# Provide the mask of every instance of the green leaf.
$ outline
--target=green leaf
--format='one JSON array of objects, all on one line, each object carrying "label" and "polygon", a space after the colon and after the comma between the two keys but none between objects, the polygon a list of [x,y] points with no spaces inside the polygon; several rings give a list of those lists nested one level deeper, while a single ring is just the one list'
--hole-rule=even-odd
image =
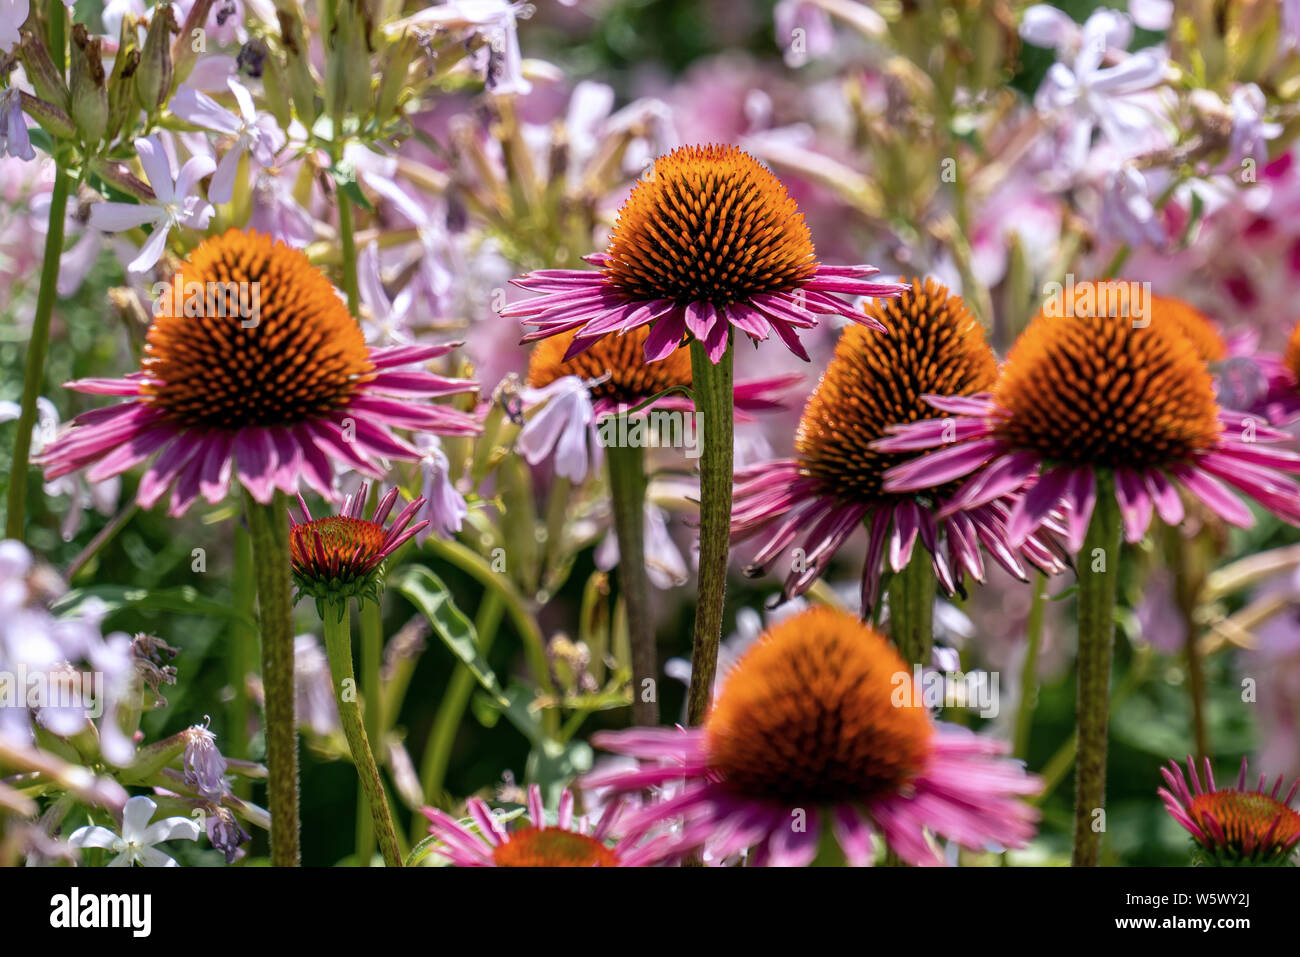
[{"label": "green leaf", "polygon": [[222,618],[256,629],[256,623],[228,603],[204,597],[193,587],[187,586],[165,589],[151,589],[112,585],[103,585],[72,589],[52,604],[52,611],[63,617],[73,616],[87,600],[95,599],[106,605],[108,617],[128,609],[135,611],[160,611]]},{"label": "green leaf", "polygon": [[395,589],[414,605],[426,617],[446,646],[470,671],[482,687],[505,709],[510,705],[490,667],[479,651],[477,636],[472,622],[455,606],[445,585],[430,569],[417,565],[407,565],[389,579],[389,587]]}]

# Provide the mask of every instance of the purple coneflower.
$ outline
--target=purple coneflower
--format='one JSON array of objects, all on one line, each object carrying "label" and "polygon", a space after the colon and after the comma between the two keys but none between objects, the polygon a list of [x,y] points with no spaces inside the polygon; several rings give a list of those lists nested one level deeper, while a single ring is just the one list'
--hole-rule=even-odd
[{"label": "purple coneflower", "polygon": [[1098,474],[1111,474],[1127,540],[1134,543],[1144,536],[1154,512],[1169,525],[1181,523],[1184,513],[1179,487],[1229,524],[1247,527],[1254,523],[1249,509],[1222,484],[1231,485],[1286,521],[1300,525],[1300,488],[1283,473],[1300,473],[1300,456],[1263,446],[1291,438],[1242,414],[1221,409],[1216,402],[1212,378],[1198,348],[1175,324],[1163,322],[1158,312],[1143,326],[1124,315],[1037,315],[1013,347],[993,391],[975,396],[926,396],[931,405],[948,416],[892,427],[891,436],[872,444],[877,451],[935,451],[891,469],[884,488],[899,493],[978,474],[939,510],[941,515],[987,503],[1037,477],[1037,482],[1013,509],[1007,526],[1013,543],[1021,542],[1057,509],[1064,507],[1069,548],[1078,552],[1098,500]]},{"label": "purple coneflower", "polygon": [[364,482],[358,492],[346,498],[339,514],[313,519],[304,500],[298,496],[302,522],[290,515],[290,553],[293,578],[301,594],[313,597],[318,603],[327,601],[344,602],[350,598],[378,600],[383,563],[393,553],[427,526],[427,521],[410,523],[426,502],[421,497],[409,503],[386,528],[384,523],[399,495],[399,489],[393,488],[381,498],[370,520],[363,517],[370,486]]},{"label": "purple coneflower", "polygon": [[784,185],[754,158],[733,146],[685,146],[657,160],[652,174],[638,183],[622,208],[606,252],[585,257],[597,270],[538,270],[514,281],[518,286],[544,295],[506,306],[500,314],[539,328],[525,336],[526,342],[574,331],[567,355],[574,356],[605,335],[650,325],[643,353],[650,362],[670,356],[689,335],[705,344],[710,361],[717,363],[728,347],[732,326],[759,342],[775,332],[792,352],[808,360],[796,332],[816,325],[820,315],[838,315],[869,326],[873,321],[837,296],[895,297],[905,288],[902,284],[869,281],[879,270],[870,266],[827,266],[817,262],[808,228]]},{"label": "purple coneflower", "polygon": [[[927,401],[949,417],[895,426],[890,437],[872,444],[877,451],[929,451],[888,471],[885,490],[902,492],[973,476],[940,508],[941,515],[987,503],[1028,482],[1034,483],[1012,510],[1007,525],[1012,545],[1025,540],[1037,527],[1063,513],[1068,548],[1078,555],[1078,638],[1077,679],[1078,767],[1076,783],[1074,864],[1096,866],[1102,834],[1092,826],[1097,812],[1104,808],[1110,669],[1121,527],[1130,543],[1142,539],[1154,513],[1171,526],[1185,517],[1180,489],[1231,525],[1251,526],[1253,514],[1223,483],[1234,486],[1285,520],[1300,525],[1300,488],[1284,472],[1300,472],[1300,457],[1266,446],[1289,437],[1218,405],[1210,369],[1186,328],[1156,303],[1139,319],[1128,283],[1080,283],[1059,309],[1037,315],[1014,345],[992,391],[978,396],[930,396]],[[1104,294],[1111,307],[1098,308]]]},{"label": "purple coneflower", "polygon": [[448,354],[452,344],[371,349],[333,287],[304,254],[261,235],[232,230],[203,242],[180,268],[148,333],[140,371],[121,379],[87,379],[68,383],[68,388],[90,394],[129,397],[130,401],[84,413],[40,456],[49,480],[89,467],[88,479],[98,482],[158,455],[140,481],[137,498],[143,508],[152,507],[171,486],[170,513],[180,515],[202,494],[209,503],[223,500],[234,476],[259,503],[269,503],[276,489],[293,495],[302,480],[325,497],[332,497],[332,463],[381,479],[383,458],[420,459],[419,451],[390,431],[396,428],[452,435],[471,435],[479,429],[471,414],[426,403],[427,399],[471,391],[477,384],[408,367]]},{"label": "purple coneflower", "polygon": [[640,846],[627,838],[610,845],[611,829],[619,817],[623,801],[611,801],[594,824],[573,817],[574,799],[572,792],[566,789],[561,793],[555,826],[548,826],[539,787],[534,784],[529,787],[527,801],[529,825],[510,831],[502,825],[485,802],[475,797],[467,800],[467,810],[476,830],[467,826],[439,809],[425,807],[420,810],[431,822],[430,832],[443,843],[438,851],[458,867],[581,867],[640,866],[657,862],[664,848],[663,841],[652,841]]},{"label": "purple coneflower", "polygon": [[592,741],[605,749],[645,761],[640,770],[589,774],[582,784],[631,795],[648,788],[679,784],[673,796],[625,814],[619,825],[625,840],[639,839],[676,820],[681,823],[660,837],[675,854],[685,855],[707,847],[712,858],[719,861],[749,850],[751,864],[804,867],[816,858],[827,825],[850,865],[870,865],[875,858],[874,833],[905,862],[920,866],[944,863],[927,831],[974,849],[1024,846],[1033,836],[1038,812],[1020,798],[1037,792],[1040,783],[1018,763],[1000,757],[1006,746],[963,728],[935,724],[923,707],[899,699],[899,689],[913,680],[908,666],[886,639],[851,614],[818,606],[771,627],[735,665],[703,727],[689,729],[643,728],[597,734]]},{"label": "purple coneflower", "polygon": [[1192,835],[1198,847],[1198,856],[1206,863],[1218,865],[1285,865],[1290,863],[1300,841],[1300,814],[1289,806],[1300,786],[1300,778],[1293,782],[1285,797],[1278,800],[1284,780],[1280,774],[1271,790],[1267,790],[1266,776],[1261,775],[1255,790],[1247,785],[1247,760],[1243,757],[1238,779],[1234,787],[1220,789],[1216,786],[1208,758],[1204,762],[1205,785],[1203,789],[1191,756],[1186,759],[1191,788],[1176,761],[1160,771],[1169,787],[1157,789],[1170,815]]},{"label": "purple coneflower", "polygon": [[824,376],[807,402],[795,440],[796,457],[759,464],[738,472],[732,526],[733,542],[764,534],[766,541],[745,573],[755,577],[798,541],[802,552],[782,587],[783,601],[806,592],[851,534],[864,523],[868,532],[867,558],[862,575],[862,608],[865,616],[877,604],[884,556],[895,574],[907,568],[918,542],[929,553],[933,574],[949,595],[961,589],[965,574],[984,581],[981,547],[1012,574],[1026,580],[1022,558],[1050,575],[1063,567],[1046,545],[1030,536],[1015,550],[1008,544],[1005,523],[1016,486],[1006,487],[1000,496],[966,507],[944,510],[961,486],[946,480],[900,494],[882,487],[886,470],[912,458],[916,453],[879,453],[871,447],[892,425],[917,421],[933,413],[923,397],[932,393],[967,395],[992,388],[998,366],[979,323],[961,299],[930,279],[895,299],[883,301],[867,310],[884,331],[860,327],[846,327]]}]

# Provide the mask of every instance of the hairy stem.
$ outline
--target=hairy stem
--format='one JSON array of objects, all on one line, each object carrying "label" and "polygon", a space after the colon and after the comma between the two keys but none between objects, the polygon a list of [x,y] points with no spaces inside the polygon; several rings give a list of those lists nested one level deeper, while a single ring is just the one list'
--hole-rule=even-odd
[{"label": "hairy stem", "polygon": [[271,862],[273,866],[298,866],[300,862],[300,827],[297,741],[295,721],[294,651],[287,502],[283,493],[277,492],[270,505],[262,505],[246,492],[246,508],[257,584],[258,614],[261,636],[262,679],[265,702],[265,731],[268,774],[268,807],[271,817]]},{"label": "hairy stem", "polygon": [[903,657],[911,664],[929,665],[933,648],[933,609],[937,582],[927,551],[918,544],[913,550],[911,559],[905,568],[893,576],[889,585],[890,634]]},{"label": "hairy stem", "polygon": [[700,466],[700,539],[696,614],[694,623],[691,680],[688,694],[687,723],[692,726],[701,725],[710,707],[721,633],[726,583],[733,488],[733,439],[734,425],[733,346],[731,342],[716,365],[709,360],[703,343],[693,339],[690,344],[693,391],[697,421],[703,444]]},{"label": "hairy stem", "polygon": [[1099,473],[1096,504],[1084,545],[1077,558],[1078,589],[1077,750],[1073,866],[1098,866],[1104,821],[1097,813],[1104,812],[1109,709],[1109,697],[1116,591],[1120,555],[1119,514],[1110,475]]},{"label": "hairy stem", "polygon": [[1013,754],[1023,760],[1028,758],[1028,747],[1037,693],[1037,672],[1046,602],[1046,575],[1038,574],[1035,579],[1033,597],[1027,627],[1027,647],[1021,670],[1019,695],[1013,743]]},{"label": "hairy stem", "polygon": [[[362,603],[360,611],[361,665],[361,693],[365,706],[363,713],[365,732],[369,739],[382,747],[384,735],[381,701],[380,673],[383,644],[382,610],[377,602],[368,601]],[[357,851],[361,860],[369,861],[373,853],[375,836],[368,802],[363,795],[358,799],[357,814]]]},{"label": "hairy stem", "polygon": [[[362,718],[352,660],[350,618],[346,601],[330,601],[324,603],[322,611],[324,637],[331,675],[342,726],[364,795],[367,801],[383,859],[387,867],[402,867],[402,860],[387,799]],[[362,859],[363,865],[370,863],[368,856]],[[377,708],[378,702],[372,701],[371,708]]]},{"label": "hairy stem", "polygon": [[[37,400],[43,388],[52,314],[56,296],[61,254],[63,249],[65,216],[72,179],[62,168],[57,168],[48,215],[48,221],[36,310],[27,353],[19,418],[16,427],[6,515],[6,538],[24,541],[29,466],[32,432],[37,420]],[[57,4],[56,19],[64,16],[62,4]]]},{"label": "hairy stem", "polygon": [[[655,638],[650,597],[650,584],[644,558],[644,508],[646,485],[644,470],[644,451],[641,447],[612,447],[608,448],[608,467],[615,528],[619,549],[619,580],[626,607],[630,635],[633,697],[632,704],[633,725],[656,726],[659,721],[657,686],[658,677]],[[651,682],[649,700],[643,692],[643,684],[648,678]]]}]

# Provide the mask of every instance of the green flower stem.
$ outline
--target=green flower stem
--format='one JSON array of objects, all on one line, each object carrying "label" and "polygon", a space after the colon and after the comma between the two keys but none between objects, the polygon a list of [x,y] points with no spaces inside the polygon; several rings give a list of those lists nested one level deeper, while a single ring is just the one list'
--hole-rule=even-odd
[{"label": "green flower stem", "polygon": [[[438,558],[458,568],[474,579],[488,591],[497,593],[503,602],[512,624],[523,642],[525,654],[534,677],[546,695],[554,695],[556,691],[551,680],[545,640],[536,618],[529,609],[524,599],[505,574],[496,572],[487,560],[460,542],[441,539],[431,534],[422,547]],[[548,734],[553,734],[559,729],[558,716],[552,708],[543,713],[543,724]]]},{"label": "green flower stem", "polygon": [[1033,597],[1027,627],[1027,645],[1025,658],[1021,668],[1019,698],[1013,743],[1013,754],[1023,760],[1027,759],[1029,740],[1037,694],[1037,672],[1046,603],[1046,575],[1038,574],[1035,579]]},{"label": "green flower stem", "polygon": [[1192,713],[1192,733],[1197,761],[1202,762],[1210,753],[1210,747],[1206,711],[1206,682],[1203,655],[1199,642],[1200,627],[1197,621],[1197,612],[1212,557],[1213,546],[1208,543],[1204,532],[1186,540],[1178,527],[1164,527],[1164,555],[1174,577],[1174,597],[1185,633],[1184,647],[1187,669],[1187,687]]},{"label": "green flower stem", "polygon": [[[327,654],[341,722],[364,794],[369,806],[380,849],[387,867],[402,867],[402,860],[387,799],[368,739],[359,704],[352,660],[350,618],[347,601],[326,600],[322,608],[322,623]],[[369,863],[369,856],[362,858],[362,865]],[[373,709],[377,702],[371,702]]]},{"label": "green flower stem", "polygon": [[[1077,732],[1072,732],[1070,736],[1044,765],[1039,773],[1043,783],[1039,793],[1027,799],[1031,804],[1042,805],[1073,765],[1077,754]],[[1144,684],[1154,656],[1149,646],[1140,646],[1135,653],[1128,672],[1111,697],[1109,712],[1112,718],[1127,699]]]},{"label": "green flower stem", "polygon": [[[365,704],[363,718],[366,737],[382,748],[384,737],[380,674],[383,640],[382,610],[376,601],[361,602],[360,615],[361,661],[361,695]],[[375,837],[368,802],[362,794],[357,801],[357,851],[361,860],[368,862],[373,854]]]},{"label": "green flower stem", "polygon": [[1120,543],[1119,511],[1110,474],[1098,472],[1096,505],[1083,547],[1077,558],[1078,589],[1077,750],[1073,866],[1098,866],[1103,831],[1095,828],[1095,811],[1104,810],[1109,708],[1109,693]]},{"label": "green flower stem", "polygon": [[342,285],[347,300],[349,311],[355,319],[360,320],[359,288],[357,274],[357,255],[352,202],[340,189],[336,194],[339,217],[340,244],[342,257]]},{"label": "green flower stem", "polygon": [[[256,629],[236,621],[230,628],[231,647],[228,654],[228,681],[232,690],[230,723],[225,736],[227,757],[248,758],[248,734],[250,711],[247,683],[248,673],[255,668],[257,638]],[[255,611],[257,586],[251,538],[247,530],[240,526],[235,529],[232,598],[235,609],[251,622],[257,621]],[[246,782],[237,783],[245,790],[240,797],[248,797]]]},{"label": "green flower stem", "polygon": [[[427,800],[436,804],[440,802],[452,748],[468,702],[478,682],[464,665],[458,664],[454,669],[440,703],[429,740],[425,747],[420,776],[422,794]],[[487,591],[476,615],[475,628],[479,653],[486,656],[496,637],[503,616],[504,604],[500,592]],[[415,815],[412,825],[412,841],[423,837],[428,824],[422,815]]]},{"label": "green flower stem", "polygon": [[937,583],[928,552],[917,543],[907,567],[892,576],[889,586],[889,608],[891,637],[908,664],[930,666],[933,646],[933,610]]},{"label": "green flower stem", "polygon": [[[37,400],[43,388],[52,314],[56,296],[61,254],[63,250],[65,217],[72,179],[60,166],[56,170],[48,216],[48,221],[36,310],[27,353],[20,413],[16,426],[6,514],[6,538],[24,540],[32,432],[37,420]],[[59,21],[62,30],[63,3],[56,3],[53,19]]]},{"label": "green flower stem", "polygon": [[693,397],[703,448],[700,466],[700,541],[696,614],[694,624],[691,680],[688,695],[687,723],[693,727],[702,723],[710,707],[722,626],[728,560],[733,488],[734,397],[733,376],[733,345],[730,341],[724,354],[716,365],[709,360],[703,343],[693,338],[690,343]]},{"label": "green flower stem", "polygon": [[258,504],[246,491],[246,508],[257,584],[265,713],[265,731],[268,774],[268,809],[271,815],[271,862],[273,866],[298,866],[300,862],[300,827],[297,740],[295,721],[294,659],[288,513],[285,495],[278,491],[269,505]]},{"label": "green flower stem", "polygon": [[[644,557],[644,507],[646,488],[644,469],[645,456],[643,448],[613,446],[606,450],[615,529],[619,550],[619,581],[626,608],[630,636],[632,676],[632,721],[635,726],[654,726],[660,722],[656,688],[658,676],[654,630],[650,597],[650,584]],[[652,682],[651,700],[646,701],[641,686],[647,678]]]}]

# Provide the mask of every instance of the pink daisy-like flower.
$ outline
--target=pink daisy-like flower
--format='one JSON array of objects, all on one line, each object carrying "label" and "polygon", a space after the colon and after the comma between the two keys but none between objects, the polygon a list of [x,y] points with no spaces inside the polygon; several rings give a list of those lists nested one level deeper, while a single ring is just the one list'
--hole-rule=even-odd
[{"label": "pink daisy-like flower", "polygon": [[928,403],[948,416],[892,427],[890,436],[872,444],[875,451],[931,453],[892,468],[885,477],[885,490],[901,493],[975,475],[940,509],[940,516],[984,504],[1037,479],[1012,510],[1007,525],[1011,544],[1021,542],[1058,510],[1064,513],[1068,549],[1076,553],[1084,542],[1102,478],[1112,481],[1128,542],[1141,540],[1154,513],[1171,526],[1181,522],[1185,511],[1179,488],[1229,524],[1247,527],[1254,522],[1249,508],[1224,485],[1231,485],[1286,521],[1300,525],[1300,487],[1284,473],[1300,473],[1300,456],[1266,446],[1290,437],[1217,404],[1210,371],[1191,341],[1157,309],[1140,324],[1121,311],[1097,317],[1076,309],[1061,317],[1039,313],[1013,347],[992,392],[974,396],[926,396]]},{"label": "pink daisy-like flower", "polygon": [[732,327],[760,342],[775,332],[793,353],[808,360],[797,331],[815,326],[820,315],[839,315],[869,326],[874,321],[837,296],[891,297],[903,292],[904,284],[868,281],[880,270],[869,266],[829,266],[818,263],[808,229],[796,204],[779,180],[754,158],[732,146],[683,147],[657,160],[652,173],[637,184],[622,208],[606,252],[585,257],[598,270],[538,270],[514,281],[516,285],[543,295],[506,306],[499,314],[539,328],[523,337],[527,342],[574,331],[565,359],[573,357],[604,336],[650,325],[643,355],[652,363],[671,355],[689,334],[704,344],[710,360],[717,364],[730,344]]},{"label": "pink daisy-like flower", "polygon": [[366,520],[364,514],[369,492],[369,484],[364,482],[358,492],[346,498],[339,514],[313,520],[304,498],[298,497],[302,522],[290,514],[290,559],[292,574],[300,592],[321,601],[344,601],[351,597],[378,599],[382,565],[388,557],[427,526],[429,521],[410,523],[426,502],[422,497],[408,503],[387,528],[384,523],[400,493],[395,486],[380,499],[372,516]]},{"label": "pink daisy-like flower", "polygon": [[1204,862],[1221,865],[1284,865],[1290,863],[1300,843],[1300,814],[1289,805],[1300,787],[1300,779],[1295,780],[1284,798],[1277,798],[1285,781],[1280,774],[1271,790],[1267,790],[1266,776],[1262,775],[1253,791],[1247,784],[1247,760],[1243,757],[1238,779],[1234,787],[1220,789],[1216,786],[1208,757],[1204,762],[1204,789],[1190,755],[1187,760],[1190,788],[1179,764],[1173,760],[1161,773],[1169,787],[1157,790],[1171,816],[1192,835]]},{"label": "pink daisy-like flower", "polygon": [[433,374],[415,366],[450,353],[455,344],[371,349],[329,280],[300,252],[260,234],[232,230],[203,242],[177,272],[149,330],[141,370],[122,379],[88,379],[66,384],[83,393],[128,397],[130,401],[84,413],[40,456],[48,481],[87,467],[90,482],[102,481],[157,455],[140,482],[137,498],[142,508],[151,508],[171,487],[170,514],[181,515],[200,495],[213,504],[225,498],[233,477],[263,504],[278,490],[294,495],[302,480],[326,498],[334,498],[332,463],[381,479],[383,458],[419,460],[420,452],[390,430],[396,428],[447,435],[470,435],[480,430],[472,414],[426,403],[428,399],[472,391],[477,383]]},{"label": "pink daisy-like flower", "polygon": [[887,640],[851,614],[819,606],[775,624],[743,656],[728,676],[704,726],[688,729],[641,728],[597,734],[592,741],[606,750],[642,759],[641,769],[588,774],[582,786],[628,795],[665,785],[677,787],[671,796],[626,813],[620,823],[626,841],[653,834],[682,856],[706,847],[713,860],[724,860],[746,851],[753,865],[806,866],[816,858],[827,825],[850,865],[872,864],[875,833],[904,861],[918,866],[943,864],[943,856],[929,838],[931,832],[973,849],[1024,846],[1033,836],[1038,813],[1021,798],[1037,792],[1040,783],[1018,763],[1001,757],[1005,745],[962,728],[935,724],[914,694],[910,668]]},{"label": "pink daisy-like flower", "polygon": [[758,464],[737,473],[732,526],[733,542],[764,534],[766,541],[745,573],[756,577],[797,541],[802,554],[794,561],[782,592],[783,600],[804,593],[822,573],[836,552],[861,524],[868,528],[868,551],[862,577],[862,607],[865,615],[876,605],[885,555],[894,573],[906,568],[918,543],[930,553],[936,579],[949,594],[962,589],[965,574],[983,582],[985,575],[981,547],[1012,574],[1026,579],[1022,558],[1050,575],[1064,567],[1046,544],[1030,536],[1017,550],[1008,545],[1005,523],[1013,499],[1005,497],[947,513],[939,511],[959,488],[952,482],[897,495],[882,488],[884,472],[916,454],[881,454],[870,447],[893,424],[920,420],[932,412],[922,396],[935,392],[967,394],[988,390],[996,380],[997,364],[979,323],[963,302],[934,281],[916,282],[901,297],[883,301],[867,311],[886,331],[854,326],[846,328],[823,377],[807,403],[795,440],[796,458]]},{"label": "pink daisy-like flower", "polygon": [[618,820],[624,801],[610,801],[594,824],[573,817],[574,796],[567,788],[561,793],[555,826],[548,826],[539,786],[529,786],[527,804],[529,825],[510,831],[499,821],[485,802],[477,798],[469,798],[467,807],[474,829],[438,809],[427,807],[419,809],[431,822],[430,831],[442,844],[438,851],[458,867],[533,867],[642,866],[658,862],[662,857],[664,841],[653,841],[640,845],[626,838],[611,844],[611,829]]},{"label": "pink daisy-like flower", "polygon": [[1290,335],[1286,349],[1281,355],[1266,353],[1255,356],[1255,362],[1266,382],[1264,393],[1259,403],[1268,419],[1274,425],[1290,424],[1300,417],[1300,322],[1296,322]]}]

